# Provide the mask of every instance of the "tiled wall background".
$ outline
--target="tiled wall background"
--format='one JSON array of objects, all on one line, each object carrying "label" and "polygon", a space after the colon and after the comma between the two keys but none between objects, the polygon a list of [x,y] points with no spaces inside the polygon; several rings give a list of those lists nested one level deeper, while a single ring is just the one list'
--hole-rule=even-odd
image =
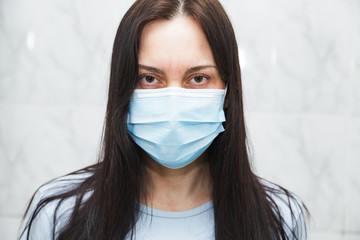
[{"label": "tiled wall background", "polygon": [[[309,240],[360,240],[360,234],[360,109],[360,82],[360,0],[222,0],[232,20],[238,39],[243,76],[248,128],[257,172],[262,176],[281,184],[295,192],[305,201],[312,215]],[[38,186],[48,180],[95,162],[103,124],[111,48],[116,29],[122,16],[133,0],[61,0],[0,0],[0,193],[0,239],[15,239],[26,204]]]}]

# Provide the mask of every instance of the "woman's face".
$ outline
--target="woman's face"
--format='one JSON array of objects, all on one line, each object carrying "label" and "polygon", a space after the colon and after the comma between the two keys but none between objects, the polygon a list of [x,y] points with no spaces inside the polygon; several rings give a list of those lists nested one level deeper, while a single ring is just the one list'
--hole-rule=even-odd
[{"label": "woman's face", "polygon": [[152,22],[146,25],[143,30],[141,36],[139,54],[139,79],[137,89],[149,89],[169,87],[175,87],[203,89],[223,89],[224,85],[218,72],[211,49],[204,33],[201,27],[193,18],[184,16],[178,16],[171,20],[160,20]]}]

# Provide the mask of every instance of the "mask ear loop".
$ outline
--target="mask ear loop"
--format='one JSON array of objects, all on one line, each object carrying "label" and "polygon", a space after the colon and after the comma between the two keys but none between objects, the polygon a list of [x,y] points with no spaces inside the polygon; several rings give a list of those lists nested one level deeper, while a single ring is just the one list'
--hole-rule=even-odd
[{"label": "mask ear loop", "polygon": [[228,89],[228,85],[226,85],[224,91],[225,89],[224,97],[223,110],[226,110],[228,106],[227,93]]}]

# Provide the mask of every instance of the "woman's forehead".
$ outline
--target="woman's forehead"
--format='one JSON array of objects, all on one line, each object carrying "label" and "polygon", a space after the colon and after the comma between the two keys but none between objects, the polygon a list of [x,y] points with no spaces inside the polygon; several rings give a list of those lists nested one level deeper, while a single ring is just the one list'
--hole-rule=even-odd
[{"label": "woman's forehead", "polygon": [[146,65],[168,67],[178,66],[177,67],[197,65],[215,65],[215,64],[211,49],[206,37],[199,23],[191,17],[190,17],[180,15],[170,20],[157,20],[146,25],[143,30],[141,35],[139,53],[139,63]]}]

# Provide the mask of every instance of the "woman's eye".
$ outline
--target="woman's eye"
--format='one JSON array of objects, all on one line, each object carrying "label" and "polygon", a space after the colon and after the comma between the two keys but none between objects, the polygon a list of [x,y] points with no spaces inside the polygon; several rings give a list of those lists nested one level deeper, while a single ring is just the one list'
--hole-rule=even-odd
[{"label": "woman's eye", "polygon": [[155,84],[159,82],[155,77],[148,75],[141,77],[140,81],[146,84]]},{"label": "woman's eye", "polygon": [[202,84],[206,82],[207,78],[204,76],[197,76],[193,77],[190,81],[191,83],[196,84]]}]

